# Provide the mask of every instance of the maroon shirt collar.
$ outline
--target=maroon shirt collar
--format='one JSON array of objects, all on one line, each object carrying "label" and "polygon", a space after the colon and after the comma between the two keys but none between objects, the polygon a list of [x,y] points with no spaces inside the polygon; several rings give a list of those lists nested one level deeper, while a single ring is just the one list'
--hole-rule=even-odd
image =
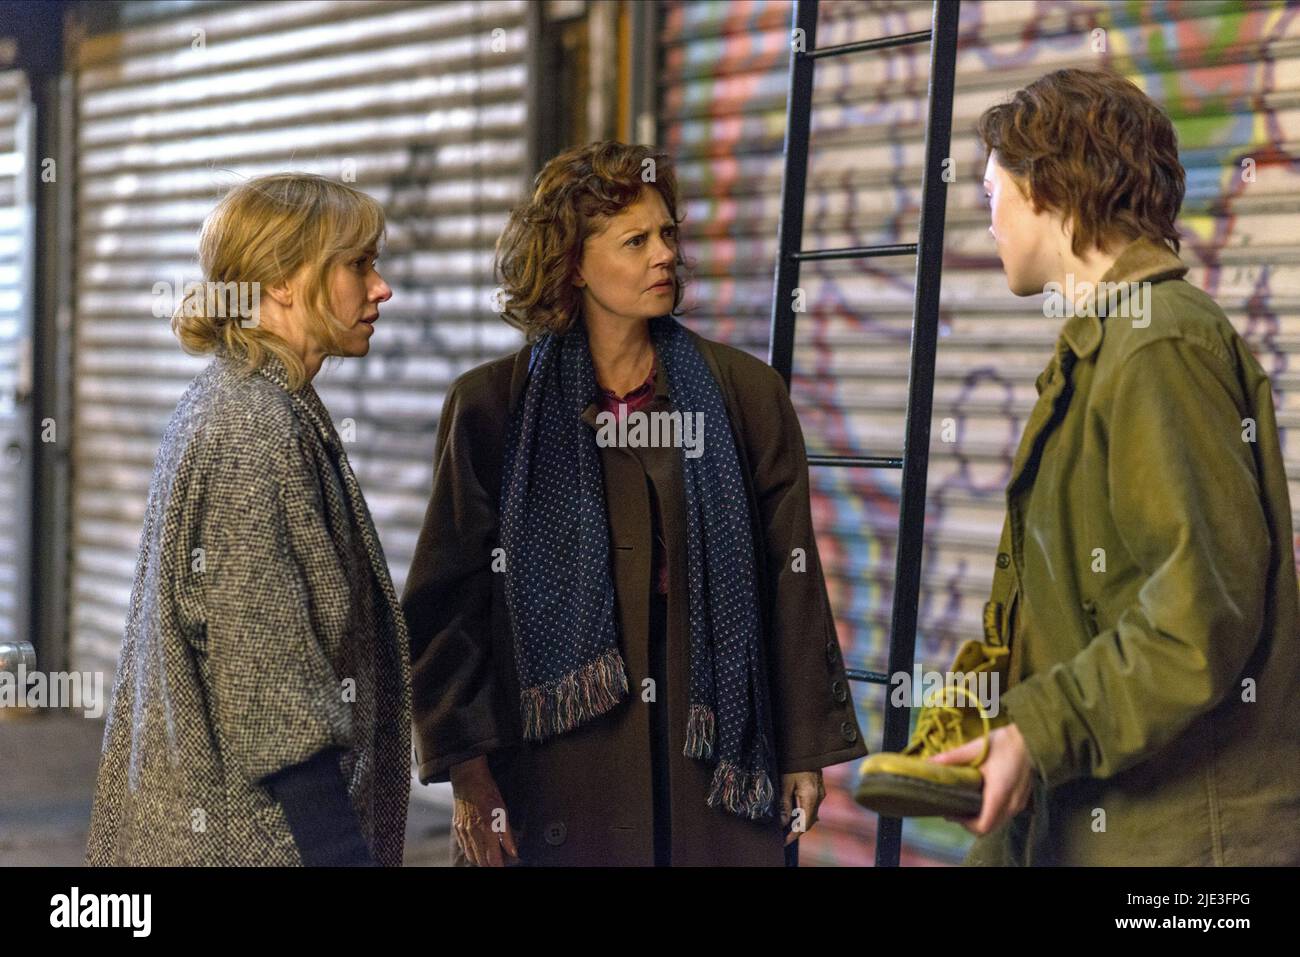
[{"label": "maroon shirt collar", "polygon": [[650,403],[655,397],[657,370],[657,360],[653,365],[647,378],[642,384],[622,397],[610,390],[600,389],[600,394],[597,401],[601,411],[617,412],[619,404],[626,404],[628,411],[635,411]]}]

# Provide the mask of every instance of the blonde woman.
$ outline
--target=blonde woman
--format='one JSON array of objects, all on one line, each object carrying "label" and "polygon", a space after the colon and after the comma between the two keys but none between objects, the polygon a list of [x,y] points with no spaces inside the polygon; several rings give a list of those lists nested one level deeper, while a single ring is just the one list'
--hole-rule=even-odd
[{"label": "blonde woman", "polygon": [[[367,354],[381,305],[393,294],[374,266],[385,223],[381,207],[358,191],[316,176],[280,174],[248,180],[225,196],[203,226],[199,256],[207,286],[189,289],[171,324],[185,351],[215,356],[184,394],[164,433],[151,484],[135,580],[104,741],[89,837],[88,862],[93,865],[400,865],[409,787],[409,671],[405,624],[367,507],[332,422],[310,382],[327,356],[358,357]],[[251,283],[252,315],[227,316],[207,290],[250,289],[229,284]]]}]

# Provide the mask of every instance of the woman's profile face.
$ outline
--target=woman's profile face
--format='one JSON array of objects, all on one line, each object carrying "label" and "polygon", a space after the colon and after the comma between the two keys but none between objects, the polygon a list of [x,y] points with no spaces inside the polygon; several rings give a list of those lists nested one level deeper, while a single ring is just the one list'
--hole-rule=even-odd
[{"label": "woman's profile face", "polygon": [[586,238],[575,284],[583,290],[583,310],[586,318],[649,319],[671,312],[675,297],[674,279],[677,248],[677,228],[659,191],[646,185],[638,200],[607,220],[603,229]]},{"label": "woman's profile face", "polygon": [[1060,228],[1059,220],[1043,210],[1036,210],[1012,176],[998,164],[996,150],[990,154],[986,168],[983,187],[990,206],[992,224],[989,230],[995,241],[1010,289],[1017,297],[1043,293],[1045,285],[1053,279],[1051,231]]},{"label": "woman's profile face", "polygon": [[368,354],[370,339],[374,332],[374,323],[379,317],[379,304],[391,298],[393,292],[376,269],[377,249],[372,247],[356,251],[332,267],[330,285],[332,311],[340,329],[338,336],[344,356],[363,356]]}]

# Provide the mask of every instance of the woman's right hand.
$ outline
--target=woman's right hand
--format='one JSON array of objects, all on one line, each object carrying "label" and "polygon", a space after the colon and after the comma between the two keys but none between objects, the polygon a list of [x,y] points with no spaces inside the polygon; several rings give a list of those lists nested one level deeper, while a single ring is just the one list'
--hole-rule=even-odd
[{"label": "woman's right hand", "polygon": [[[480,756],[452,767],[450,773],[454,799],[453,832],[463,854],[475,866],[504,867],[503,851],[517,862],[519,858],[514,836],[509,823],[505,805],[489,767],[486,756]],[[501,830],[493,830],[493,823],[500,821]]]}]

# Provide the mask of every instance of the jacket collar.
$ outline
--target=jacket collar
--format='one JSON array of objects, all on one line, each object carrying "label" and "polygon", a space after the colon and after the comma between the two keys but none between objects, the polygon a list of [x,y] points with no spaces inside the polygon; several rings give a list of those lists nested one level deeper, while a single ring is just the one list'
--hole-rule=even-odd
[{"label": "jacket collar", "polygon": [[259,373],[285,390],[295,404],[309,419],[322,435],[328,445],[337,450],[341,448],[341,442],[334,428],[331,417],[310,381],[294,392],[290,389],[287,369],[281,359],[273,353],[267,352],[264,363],[258,369]]},{"label": "jacket collar", "polygon": [[526,387],[529,371],[529,367],[533,343],[529,342],[516,352],[513,367],[511,379],[509,409],[513,410],[519,402]]},{"label": "jacket collar", "polygon": [[[1006,493],[1009,508],[1024,485],[1022,481],[1039,435],[1048,426],[1056,412],[1056,401],[1065,390],[1074,361],[1093,355],[1101,345],[1103,331],[1102,320],[1088,299],[1077,313],[1067,321],[1061,332],[1054,357],[1036,380],[1039,399],[1032,409],[1013,460]],[[1184,275],[1187,271],[1186,265],[1162,243],[1140,238],[1124,248],[1113,265],[1098,282],[1128,283],[1148,281],[1155,282]],[[1012,535],[1012,559],[1019,564],[1021,545],[1019,539]]]},{"label": "jacket collar", "polygon": [[[1134,241],[1123,249],[1112,266],[1100,279],[1099,283],[1112,283],[1157,282],[1183,276],[1189,269],[1165,243],[1143,237]],[[1088,357],[1099,348],[1102,338],[1102,320],[1094,306],[1095,294],[1089,296],[1080,310],[1066,322],[1061,332],[1063,342],[1080,359]]]}]

